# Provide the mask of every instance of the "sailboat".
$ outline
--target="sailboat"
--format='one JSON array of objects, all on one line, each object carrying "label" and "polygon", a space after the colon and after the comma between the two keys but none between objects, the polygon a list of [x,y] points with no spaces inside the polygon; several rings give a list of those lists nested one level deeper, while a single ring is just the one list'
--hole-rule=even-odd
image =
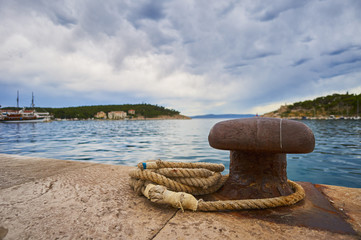
[{"label": "sailboat", "polygon": [[[23,109],[19,110],[9,110],[3,109],[5,110],[0,110],[1,112],[0,118],[0,122],[5,123],[26,123],[31,122],[29,123],[41,122],[50,121],[50,116],[48,112],[40,113],[36,112],[34,108],[35,107],[34,102],[34,96],[32,93],[32,102],[31,106],[34,110],[25,110],[25,106]],[[17,103],[17,107],[19,107],[19,92],[18,90]]]}]

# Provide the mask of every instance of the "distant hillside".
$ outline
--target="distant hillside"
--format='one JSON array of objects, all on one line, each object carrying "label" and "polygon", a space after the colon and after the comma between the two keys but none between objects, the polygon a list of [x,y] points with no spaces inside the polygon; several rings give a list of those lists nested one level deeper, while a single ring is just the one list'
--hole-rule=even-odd
[{"label": "distant hillside", "polygon": [[360,114],[361,94],[335,94],[317,98],[313,100],[310,100],[299,102],[294,103],[290,105],[286,105],[282,106],[277,110],[263,115],[265,117],[271,117],[294,118],[308,117],[321,118],[326,118],[333,114],[336,117],[355,117]]},{"label": "distant hillside", "polygon": [[[180,114],[180,112],[172,109],[168,109],[164,107],[156,105],[146,104],[127,104],[123,105],[107,105],[85,106],[74,107],[58,108],[35,108],[36,111],[41,112],[48,112],[56,118],[60,118],[65,119],[74,118],[83,119],[94,118],[94,115],[101,111],[106,113],[113,111],[122,111],[127,112],[131,109],[135,110],[134,118],[164,118],[167,116],[174,118]],[[6,109],[11,109],[10,107]]]},{"label": "distant hillside", "polygon": [[190,118],[194,119],[205,118],[231,118],[229,119],[238,118],[244,118],[253,117],[256,115],[248,114],[208,114],[207,115],[203,115],[193,116]]}]

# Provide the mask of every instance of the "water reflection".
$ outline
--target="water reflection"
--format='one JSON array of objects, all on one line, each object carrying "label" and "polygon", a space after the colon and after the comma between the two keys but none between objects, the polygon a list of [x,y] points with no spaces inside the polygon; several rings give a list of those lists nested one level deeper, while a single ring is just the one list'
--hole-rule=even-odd
[{"label": "water reflection", "polygon": [[[229,166],[229,152],[211,148],[208,143],[208,133],[212,126],[222,119],[196,119],[192,120],[132,121],[88,121],[12,124],[0,124],[0,153],[6,153],[72,160],[76,160],[135,166],[138,162],[150,159],[161,159],[171,161],[203,161],[226,164],[226,174]],[[346,186],[351,187],[361,187],[361,132],[360,121],[342,120],[308,120],[303,122],[313,130],[316,140],[316,146],[314,152],[307,154],[288,154],[288,177],[293,180]]]},{"label": "water reflection", "polygon": [[304,181],[304,179],[311,182],[345,186],[352,187],[361,187],[361,179],[359,175],[361,174],[361,162],[360,158],[361,154],[361,134],[360,121],[344,120],[308,120],[303,122],[309,126],[314,133],[316,140],[316,144],[315,149],[312,153],[303,155],[299,154],[297,160],[290,154],[288,158],[288,174],[295,180]]}]

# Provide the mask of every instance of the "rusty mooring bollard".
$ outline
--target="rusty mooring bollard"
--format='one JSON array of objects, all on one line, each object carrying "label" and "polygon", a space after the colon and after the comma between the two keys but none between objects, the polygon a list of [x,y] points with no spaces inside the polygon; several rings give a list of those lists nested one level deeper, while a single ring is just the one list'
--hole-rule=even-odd
[{"label": "rusty mooring bollard", "polygon": [[254,118],[238,119],[219,122],[213,126],[208,136],[209,144],[214,148],[224,150],[230,150],[230,172],[228,180],[224,185],[216,194],[226,199],[249,199],[266,198],[289,195],[293,192],[287,182],[287,174],[286,170],[287,164],[286,157],[286,153],[308,153],[313,151],[315,144],[315,139],[312,132],[305,124],[296,121],[272,118],[262,118],[256,117]]}]

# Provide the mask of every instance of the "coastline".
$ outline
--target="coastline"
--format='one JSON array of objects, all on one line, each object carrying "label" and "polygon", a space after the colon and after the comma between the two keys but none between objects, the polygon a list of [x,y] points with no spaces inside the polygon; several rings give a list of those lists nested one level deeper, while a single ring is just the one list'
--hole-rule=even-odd
[{"label": "coastline", "polygon": [[303,120],[307,119],[312,120],[361,120],[361,117],[357,116],[345,116],[347,117],[340,115],[330,115],[328,116],[324,115],[312,116],[308,114],[295,116],[282,116],[281,113],[277,112],[273,112],[271,113],[267,113],[260,116],[262,117],[279,118],[283,119],[298,120]]},{"label": "coastline", "polygon": [[129,119],[127,120],[190,120],[191,118],[187,116],[182,115],[178,114],[180,115],[167,116],[169,115],[163,115],[153,118],[147,118],[142,116],[140,117]]},{"label": "coastline", "polygon": [[153,118],[149,118],[142,116],[137,117],[133,118],[115,119],[99,119],[95,118],[83,119],[74,118],[66,119],[61,119],[57,118],[52,121],[129,121],[148,120],[188,120],[193,119],[187,116],[178,114],[178,115],[169,116],[167,115],[161,115],[157,117]]}]

